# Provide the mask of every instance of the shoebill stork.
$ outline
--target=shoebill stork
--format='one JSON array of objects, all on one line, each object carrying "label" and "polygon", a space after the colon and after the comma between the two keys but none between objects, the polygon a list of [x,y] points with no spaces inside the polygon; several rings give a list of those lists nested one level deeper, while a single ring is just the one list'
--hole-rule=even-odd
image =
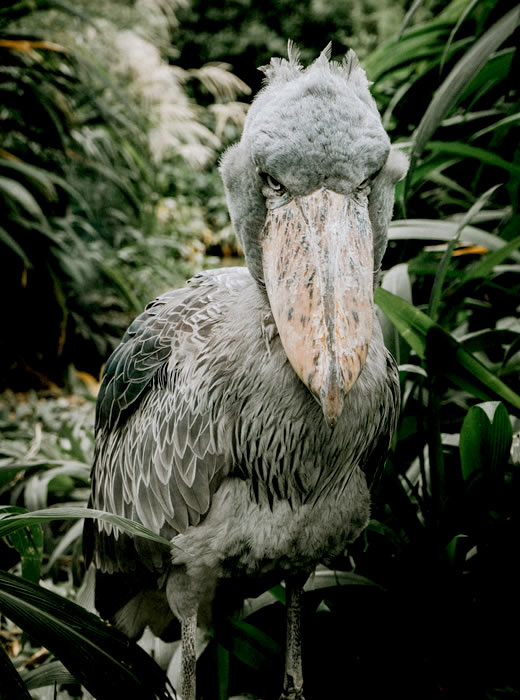
[{"label": "shoebill stork", "polygon": [[248,266],[206,271],[192,278],[185,287],[159,296],[133,323],[107,363],[98,400],[91,506],[136,520],[171,540],[169,550],[144,539],[130,537],[103,521],[86,526],[86,559],[95,562],[97,609],[133,639],[139,637],[147,624],[155,634],[166,638],[174,620],[181,621],[183,700],[195,700],[195,636],[197,624],[208,624],[217,589],[225,579],[285,581],[287,594],[287,644],[282,699],[303,700],[299,617],[303,583],[317,564],[336,556],[363,531],[369,517],[371,483],[383,463],[395,425],[399,398],[396,365],[384,346],[380,326],[374,312],[373,294],[386,244],[395,184],[406,172],[406,157],[391,149],[365,75],[351,50],[341,63],[330,61],[330,46],[310,66],[303,68],[291,44],[287,59],[273,59],[264,70],[266,83],[250,108],[240,142],[226,152],[220,164],[231,218]]}]

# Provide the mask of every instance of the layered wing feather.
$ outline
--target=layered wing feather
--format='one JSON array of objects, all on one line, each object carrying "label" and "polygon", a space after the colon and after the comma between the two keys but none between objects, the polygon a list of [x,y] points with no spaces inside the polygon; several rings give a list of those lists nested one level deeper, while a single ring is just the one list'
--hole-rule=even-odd
[{"label": "layered wing feather", "polygon": [[[151,303],[129,328],[120,345],[107,362],[98,399],[96,421],[96,447],[92,478],[93,483],[91,505],[132,519],[169,538],[200,522],[209,510],[212,496],[229,470],[231,461],[219,438],[222,428],[198,380],[203,372],[212,330],[229,306],[230,292],[246,282],[247,276],[237,271],[205,273],[191,281],[191,287],[166,293]],[[152,542],[139,538],[133,540],[109,524],[100,522],[89,526],[91,530],[86,536],[87,556],[92,556],[98,569],[111,572],[134,569],[136,557],[149,568],[161,569],[168,553]]]}]

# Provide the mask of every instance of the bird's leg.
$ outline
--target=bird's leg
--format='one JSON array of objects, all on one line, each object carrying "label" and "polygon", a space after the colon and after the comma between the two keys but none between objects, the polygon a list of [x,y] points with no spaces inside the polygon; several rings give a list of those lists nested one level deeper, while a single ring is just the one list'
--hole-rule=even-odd
[{"label": "bird's leg", "polygon": [[285,668],[283,690],[280,700],[304,700],[301,649],[301,624],[303,601],[303,586],[308,574],[286,578],[287,614],[287,622],[286,645]]},{"label": "bird's leg", "polygon": [[182,651],[182,663],[181,667],[182,673],[181,691],[182,695],[182,700],[196,700],[196,645],[197,623],[197,613],[183,618],[181,625],[182,635],[181,639]]},{"label": "bird's leg", "polygon": [[[205,643],[200,638],[211,624],[212,603],[214,596],[217,579],[217,568],[198,561],[194,562],[189,558],[188,564],[175,562],[168,574],[165,588],[169,606],[172,611],[181,622],[181,668],[180,691],[182,700],[196,700],[196,671],[198,628],[202,626],[203,630],[199,636],[199,642]],[[176,555],[178,561],[180,556]]]}]

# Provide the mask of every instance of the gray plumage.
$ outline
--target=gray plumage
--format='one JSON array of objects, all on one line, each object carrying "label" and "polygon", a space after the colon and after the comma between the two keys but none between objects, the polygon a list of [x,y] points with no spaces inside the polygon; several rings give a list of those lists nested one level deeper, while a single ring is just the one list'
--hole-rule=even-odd
[{"label": "gray plumage", "polygon": [[[367,202],[367,219],[373,235],[374,285],[384,251],[395,182],[405,174],[406,160],[391,149],[364,74],[351,51],[341,65],[329,61],[329,48],[307,70],[301,67],[293,47],[288,61],[275,58],[264,70],[267,83],[251,107],[241,141],[224,155],[221,167],[231,217],[249,267],[217,270],[196,275],[186,288],[163,294],[136,319],[106,365],[97,407],[95,459],[92,474],[92,506],[136,520],[171,540],[171,551],[147,540],[130,538],[105,522],[86,526],[86,554],[98,569],[97,606],[130,636],[138,637],[148,623],[156,634],[164,634],[175,616],[183,622],[197,614],[206,621],[218,581],[224,578],[307,575],[320,562],[336,555],[365,528],[369,515],[369,488],[384,460],[396,422],[399,394],[396,366],[385,347],[376,317],[362,370],[345,396],[335,426],[325,419],[320,401],[297,374],[286,353],[265,287],[264,239],[268,213],[321,189]],[[285,687],[285,698],[302,698],[301,689]],[[185,681],[184,695],[194,694],[193,683]],[[284,217],[287,232],[292,213]],[[195,673],[188,663],[184,675]]]}]

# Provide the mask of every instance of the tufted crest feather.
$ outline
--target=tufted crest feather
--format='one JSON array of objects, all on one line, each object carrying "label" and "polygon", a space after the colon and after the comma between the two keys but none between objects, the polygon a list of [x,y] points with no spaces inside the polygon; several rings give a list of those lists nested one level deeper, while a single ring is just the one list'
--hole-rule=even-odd
[{"label": "tufted crest feather", "polygon": [[287,82],[296,78],[303,73],[317,69],[324,69],[340,76],[347,80],[351,80],[359,86],[367,87],[372,84],[367,81],[365,72],[362,68],[354,51],[350,48],[341,63],[331,60],[332,48],[331,42],[324,48],[317,59],[305,69],[300,62],[300,51],[293,41],[289,39],[287,51],[288,59],[275,57],[271,59],[270,64],[262,66],[258,69],[265,74],[264,87]]},{"label": "tufted crest feather", "polygon": [[300,57],[301,53],[300,50],[293,41],[289,38],[287,50],[288,58],[290,64],[300,66]]}]

